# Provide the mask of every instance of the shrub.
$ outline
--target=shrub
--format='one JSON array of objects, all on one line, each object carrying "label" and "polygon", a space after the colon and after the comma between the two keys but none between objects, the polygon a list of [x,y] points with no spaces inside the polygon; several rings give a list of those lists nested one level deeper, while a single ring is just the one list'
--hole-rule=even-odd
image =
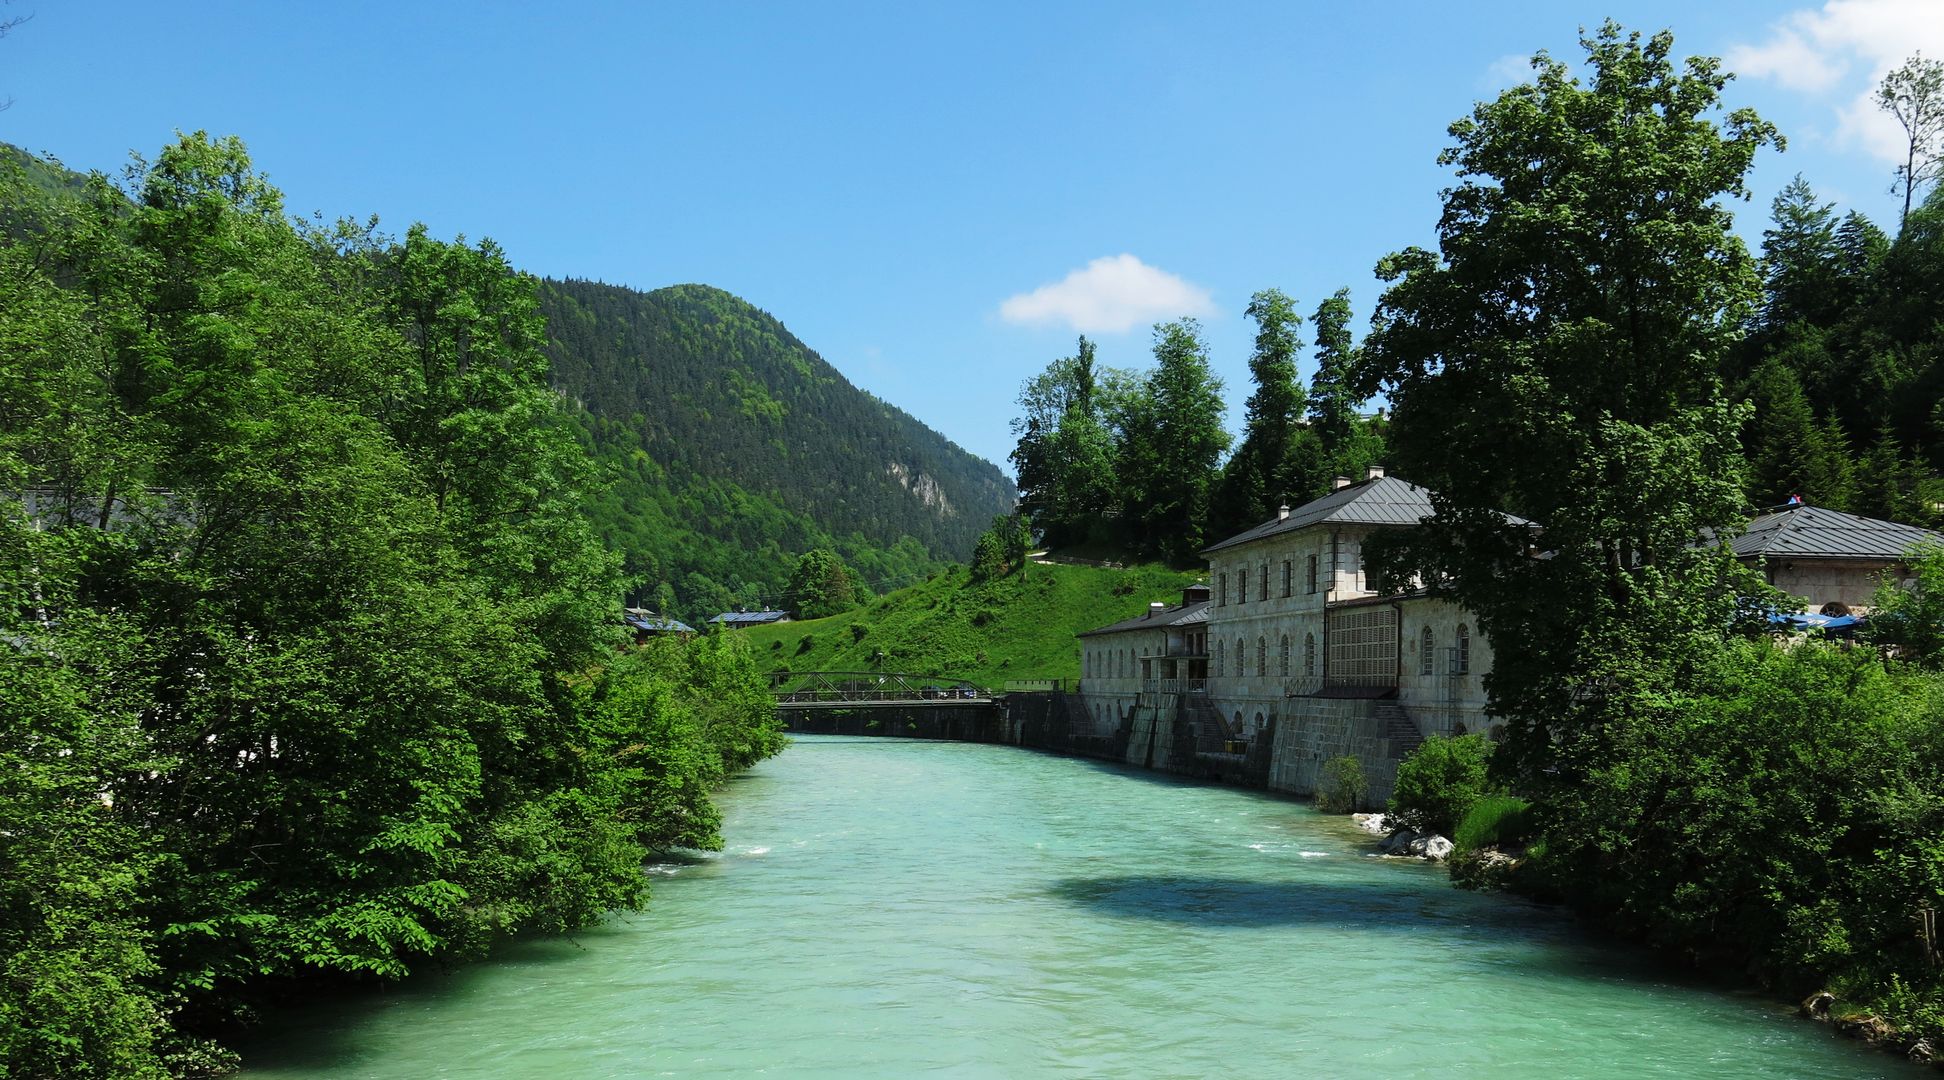
[{"label": "shrub", "polygon": [[1322,766],[1316,791],[1316,808],[1326,813],[1350,813],[1362,809],[1369,792],[1369,783],[1361,762],[1354,756],[1344,755],[1329,760]]},{"label": "shrub", "polygon": [[868,628],[863,624],[851,624],[850,631],[854,643],[859,643],[868,635]]},{"label": "shrub", "polygon": [[800,639],[795,654],[800,656],[812,650],[815,643],[814,635],[805,634]]},{"label": "shrub", "polygon": [[1495,794],[1479,797],[1460,820],[1451,836],[1456,850],[1469,852],[1489,847],[1505,847],[1523,843],[1531,834],[1529,804],[1518,796]]},{"label": "shrub", "polygon": [[1492,746],[1482,735],[1472,734],[1450,738],[1434,736],[1399,764],[1388,812],[1413,831],[1449,834],[1486,789],[1486,761]]}]

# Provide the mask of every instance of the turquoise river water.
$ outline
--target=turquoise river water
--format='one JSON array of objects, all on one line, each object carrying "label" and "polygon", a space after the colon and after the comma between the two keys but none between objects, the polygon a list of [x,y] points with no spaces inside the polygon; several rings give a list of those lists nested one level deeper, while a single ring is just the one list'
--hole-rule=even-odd
[{"label": "turquoise river water", "polygon": [[570,939],[518,943],[488,962],[353,1001],[324,1004],[279,1018],[246,1050],[247,1078],[910,1077],[1699,1078],[1908,1077],[1935,1075],[1837,1038],[1764,999],[1688,984],[1582,932],[1549,908],[1451,889],[1441,868],[1369,856],[1368,842],[1343,821],[1261,793],[1176,782],[1141,772],[1003,747],[866,738],[804,737],[725,792],[725,852],[656,867],[651,907]]}]

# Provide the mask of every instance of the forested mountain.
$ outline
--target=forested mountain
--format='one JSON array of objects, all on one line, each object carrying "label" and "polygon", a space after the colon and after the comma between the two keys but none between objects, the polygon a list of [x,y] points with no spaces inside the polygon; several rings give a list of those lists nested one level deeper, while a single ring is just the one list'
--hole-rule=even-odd
[{"label": "forested mountain", "polygon": [[655,606],[691,615],[779,599],[797,553],[831,547],[876,590],[906,584],[941,561],[964,559],[991,518],[1014,504],[1014,486],[995,466],[966,452],[912,417],[857,388],[770,315],[726,292],[699,284],[646,292],[581,280],[547,281],[540,292],[555,386],[580,405],[580,419],[597,458],[610,469],[610,488],[591,506],[596,528],[625,558],[639,595]]}]

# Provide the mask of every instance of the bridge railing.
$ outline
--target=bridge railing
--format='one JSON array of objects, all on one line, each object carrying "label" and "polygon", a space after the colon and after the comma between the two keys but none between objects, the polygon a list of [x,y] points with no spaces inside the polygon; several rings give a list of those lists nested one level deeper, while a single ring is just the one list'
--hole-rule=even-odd
[{"label": "bridge railing", "polygon": [[772,694],[780,704],[986,701],[992,697],[990,691],[969,681],[903,673],[861,672],[784,672],[772,677]]}]

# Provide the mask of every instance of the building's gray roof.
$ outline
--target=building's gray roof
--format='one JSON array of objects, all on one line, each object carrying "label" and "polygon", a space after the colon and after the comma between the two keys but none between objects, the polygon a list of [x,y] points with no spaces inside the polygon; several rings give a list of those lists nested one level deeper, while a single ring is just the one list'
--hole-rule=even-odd
[{"label": "building's gray roof", "polygon": [[1744,533],[1731,541],[1731,548],[1738,557],[1749,558],[1764,556],[1770,558],[1888,560],[1900,559],[1909,549],[1922,543],[1944,544],[1944,534],[1913,526],[1801,504],[1766,513],[1752,520]]},{"label": "building's gray roof", "polygon": [[[1228,548],[1322,524],[1352,524],[1390,526],[1414,526],[1432,515],[1431,491],[1395,477],[1385,476],[1346,486],[1292,510],[1287,518],[1270,521],[1204,549],[1202,555]],[[1530,524],[1523,519],[1507,515],[1507,520],[1516,524]]]},{"label": "building's gray roof", "polygon": [[651,614],[642,615],[626,614],[623,620],[626,625],[638,630],[663,633],[695,633],[694,629],[681,621]]},{"label": "building's gray roof", "polygon": [[752,612],[724,612],[713,617],[708,621],[728,626],[740,626],[755,625],[778,622],[788,618],[790,612],[781,610],[765,610]]},{"label": "building's gray roof", "polygon": [[1212,602],[1204,600],[1154,611],[1081,633],[1078,638],[1144,629],[1159,629],[1207,622]]}]

